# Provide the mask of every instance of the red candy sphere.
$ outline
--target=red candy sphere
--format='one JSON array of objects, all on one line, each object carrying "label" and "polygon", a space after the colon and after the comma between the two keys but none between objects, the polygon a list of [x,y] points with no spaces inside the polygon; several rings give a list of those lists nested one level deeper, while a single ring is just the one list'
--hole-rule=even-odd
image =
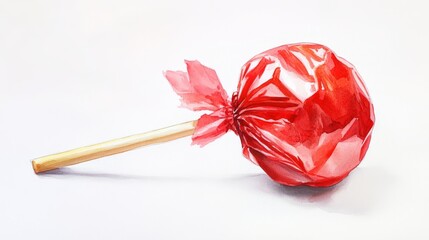
[{"label": "red candy sphere", "polygon": [[362,160],[368,148],[374,123],[374,110],[367,90],[361,78],[353,66],[326,47],[318,44],[304,44],[285,45],[264,52],[254,57],[243,66],[237,91],[233,96],[232,103],[234,124],[242,143],[244,155],[263,169],[273,180],[286,185],[330,186],[337,183],[347,176]]}]

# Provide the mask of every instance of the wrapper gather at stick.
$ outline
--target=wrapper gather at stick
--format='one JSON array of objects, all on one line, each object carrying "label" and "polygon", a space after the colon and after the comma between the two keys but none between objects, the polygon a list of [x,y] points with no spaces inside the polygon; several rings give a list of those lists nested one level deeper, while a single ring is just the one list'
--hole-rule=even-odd
[{"label": "wrapper gather at stick", "polygon": [[216,139],[230,130],[240,137],[244,156],[259,166],[275,181],[289,186],[306,185],[318,187],[334,185],[346,177],[362,160],[368,148],[375,119],[373,106],[364,83],[354,67],[348,62],[323,45],[311,43],[298,43],[285,45],[271,49],[255,56],[242,67],[237,90],[230,99],[222,86],[215,71],[196,61],[186,61],[187,71],[165,71],[165,76],[177,94],[181,97],[182,105],[194,111],[208,110],[211,114],[204,114],[197,120],[141,134],[131,136],[44,157],[33,160],[33,167],[36,173],[42,172],[126,151],[150,144],[168,141],[192,134],[192,143],[203,146]]}]

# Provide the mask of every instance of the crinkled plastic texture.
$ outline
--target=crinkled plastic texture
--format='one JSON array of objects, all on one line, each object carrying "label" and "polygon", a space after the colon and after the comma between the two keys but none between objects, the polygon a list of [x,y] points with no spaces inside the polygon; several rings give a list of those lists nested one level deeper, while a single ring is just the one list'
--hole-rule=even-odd
[{"label": "crinkled plastic texture", "polygon": [[237,133],[241,139],[244,156],[259,166],[275,181],[289,186],[306,185],[319,187],[334,185],[346,177],[362,160],[368,148],[375,119],[373,106],[366,88],[355,68],[345,60],[337,56],[328,48],[322,45],[309,43],[284,45],[264,52],[254,57],[243,66],[237,92],[234,93],[230,102],[214,71],[196,62],[187,62],[189,73],[167,71],[165,75],[175,90],[182,98],[183,105],[193,110],[211,110],[211,114],[203,116],[199,119],[193,139],[194,144],[204,145],[225,133],[230,129]]}]

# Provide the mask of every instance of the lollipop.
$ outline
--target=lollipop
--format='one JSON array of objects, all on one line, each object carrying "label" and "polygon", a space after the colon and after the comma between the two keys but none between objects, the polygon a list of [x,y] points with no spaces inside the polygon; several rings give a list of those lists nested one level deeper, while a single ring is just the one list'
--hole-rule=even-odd
[{"label": "lollipop", "polygon": [[197,120],[145,133],[114,140],[36,159],[32,163],[36,173],[50,170],[129,150],[153,143],[168,141],[192,134],[192,143],[203,146],[231,130],[240,137],[244,156],[255,164],[259,165],[274,181],[290,186],[305,185],[320,187],[336,184],[346,177],[362,160],[369,146],[374,120],[374,110],[367,90],[360,76],[352,65],[325,46],[311,43],[286,44],[254,56],[242,68],[237,90],[230,99],[222,86],[214,70],[203,65],[197,61],[186,61],[187,71],[166,71],[164,74],[176,93],[181,97],[182,105],[194,111],[206,110],[211,113],[204,114]]}]

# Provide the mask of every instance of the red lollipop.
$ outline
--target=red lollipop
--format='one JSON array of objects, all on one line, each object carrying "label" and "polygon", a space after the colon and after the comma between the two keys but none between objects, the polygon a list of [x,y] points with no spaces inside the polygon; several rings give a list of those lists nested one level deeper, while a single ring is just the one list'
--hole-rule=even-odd
[{"label": "red lollipop", "polygon": [[[192,134],[193,143],[203,146],[231,130],[240,137],[244,156],[259,166],[275,181],[289,186],[306,185],[319,187],[333,185],[345,178],[362,160],[368,148],[374,123],[374,111],[369,95],[361,78],[353,66],[345,60],[337,56],[328,48],[322,45],[309,43],[301,43],[280,46],[259,54],[248,61],[242,68],[237,91],[229,98],[222,86],[215,71],[196,61],[186,61],[188,72],[176,71],[166,71],[165,76],[181,99],[183,106],[195,111],[208,110],[212,113],[202,115],[198,120],[194,129],[195,122],[186,123],[163,129],[155,142],[165,141]],[[129,150],[147,144],[147,135],[151,132],[87,147],[84,151],[74,150],[33,160],[33,166],[36,172],[40,172],[93,159],[99,157]]]}]

